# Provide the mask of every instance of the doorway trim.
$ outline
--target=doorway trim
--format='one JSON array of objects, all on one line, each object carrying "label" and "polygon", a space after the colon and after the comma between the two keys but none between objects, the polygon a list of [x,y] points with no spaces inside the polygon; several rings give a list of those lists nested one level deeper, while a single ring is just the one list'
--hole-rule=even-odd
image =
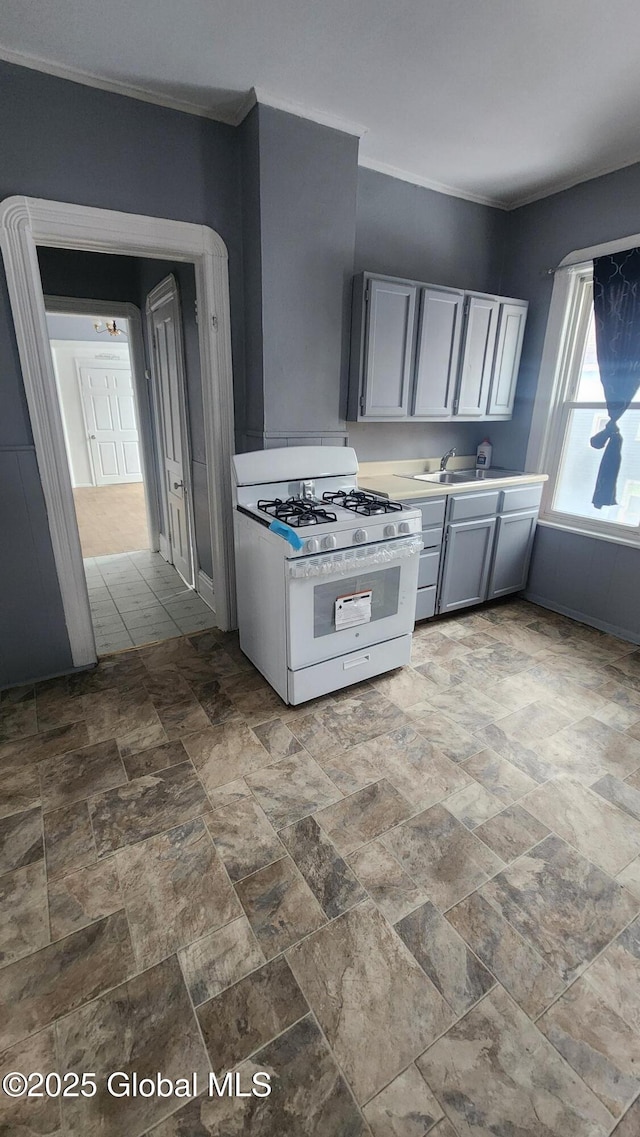
[{"label": "doorway trim", "polygon": [[159,547],[158,481],[154,457],[155,447],[151,414],[149,385],[147,381],[140,309],[132,303],[97,301],[81,298],[51,296],[47,294],[44,299],[46,313],[71,315],[78,314],[116,317],[127,320],[129,331],[128,343],[131,368],[136,397],[145,501],[150,544],[155,552]]},{"label": "doorway trim", "polygon": [[195,265],[200,355],[203,381],[203,402],[217,621],[223,631],[236,627],[233,552],[231,461],[233,450],[233,398],[227,249],[220,235],[206,226],[14,195],[0,203],[0,240],[17,343],[73,663],[77,667],[93,665],[97,657],[54,372],[49,343],[44,300],[37,255],[37,245],[189,262]]}]

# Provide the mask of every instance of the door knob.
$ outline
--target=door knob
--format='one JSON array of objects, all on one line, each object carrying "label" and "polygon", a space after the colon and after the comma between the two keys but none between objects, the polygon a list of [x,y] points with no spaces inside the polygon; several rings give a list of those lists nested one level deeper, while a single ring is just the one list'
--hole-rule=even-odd
[{"label": "door knob", "polygon": [[178,482],[174,482],[172,487],[176,490],[182,488],[184,488],[184,481],[180,481]]},{"label": "door knob", "polygon": [[96,437],[95,434],[90,434],[89,436],[90,440],[95,440]]}]

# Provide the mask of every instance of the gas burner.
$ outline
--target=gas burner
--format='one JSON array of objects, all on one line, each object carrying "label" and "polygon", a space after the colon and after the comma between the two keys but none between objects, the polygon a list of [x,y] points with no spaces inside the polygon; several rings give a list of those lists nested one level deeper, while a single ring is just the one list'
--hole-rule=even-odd
[{"label": "gas burner", "polygon": [[402,504],[384,499],[363,491],[349,490],[344,490],[333,493],[327,491],[323,495],[323,501],[339,506],[363,516],[372,516],[396,512],[404,510]]},{"label": "gas burner", "polygon": [[295,528],[332,522],[337,520],[336,514],[328,511],[312,502],[297,498],[290,498],[285,501],[278,499],[272,501],[264,500],[259,500],[257,504],[258,509],[283,522]]}]

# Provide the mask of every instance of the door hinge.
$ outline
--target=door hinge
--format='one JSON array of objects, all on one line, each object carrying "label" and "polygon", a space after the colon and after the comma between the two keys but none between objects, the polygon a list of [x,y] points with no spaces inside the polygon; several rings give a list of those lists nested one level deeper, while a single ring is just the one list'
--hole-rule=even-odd
[{"label": "door hinge", "polygon": [[196,299],[194,302],[194,311],[196,326],[199,322],[198,317],[198,303]]},{"label": "door hinge", "polygon": [[211,316],[212,321],[212,325],[216,330],[218,326],[218,319],[216,315]]},{"label": "door hinge", "polygon": [[359,402],[361,412],[365,410],[365,397],[361,396]]},{"label": "door hinge", "polygon": [[367,285],[365,289],[364,296],[364,301],[366,305],[369,301],[369,291],[370,293],[369,285]]}]

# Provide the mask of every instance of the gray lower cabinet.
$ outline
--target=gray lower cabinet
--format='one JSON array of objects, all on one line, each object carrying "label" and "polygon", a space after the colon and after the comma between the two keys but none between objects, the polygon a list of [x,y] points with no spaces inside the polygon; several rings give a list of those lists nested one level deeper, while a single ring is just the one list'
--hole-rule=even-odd
[{"label": "gray lower cabinet", "polygon": [[486,601],[496,525],[496,516],[468,521],[453,522],[447,527],[445,553],[439,593],[438,612],[443,613]]},{"label": "gray lower cabinet", "polygon": [[524,589],[526,585],[538,514],[538,508],[524,512],[502,514],[497,519],[497,527],[493,560],[488,588],[487,598],[492,599]]}]

